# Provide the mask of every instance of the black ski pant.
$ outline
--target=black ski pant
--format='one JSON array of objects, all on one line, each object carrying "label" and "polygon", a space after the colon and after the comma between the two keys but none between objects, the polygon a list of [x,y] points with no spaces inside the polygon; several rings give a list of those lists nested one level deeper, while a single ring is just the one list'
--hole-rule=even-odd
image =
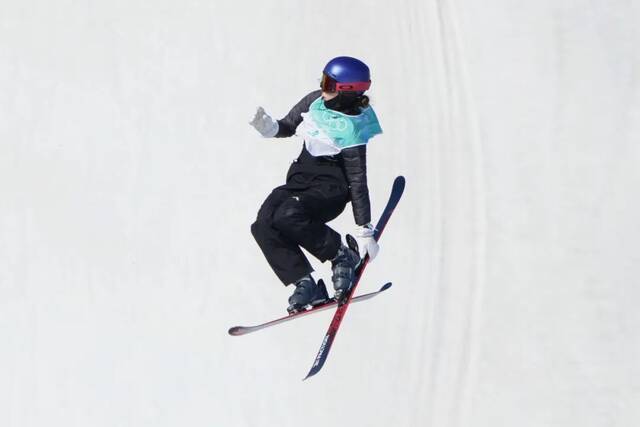
[{"label": "black ski pant", "polygon": [[302,251],[301,247],[323,263],[335,257],[341,245],[341,235],[325,224],[342,213],[349,199],[347,187],[327,182],[302,188],[291,185],[284,185],[273,190],[259,210],[256,221],[251,225],[251,231],[268,262],[280,280],[287,286],[313,271],[312,266]]}]

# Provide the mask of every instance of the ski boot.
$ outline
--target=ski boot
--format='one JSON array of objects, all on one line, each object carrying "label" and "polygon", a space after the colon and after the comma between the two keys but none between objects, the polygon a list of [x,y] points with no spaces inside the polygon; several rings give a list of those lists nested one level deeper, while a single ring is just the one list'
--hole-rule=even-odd
[{"label": "ski boot", "polygon": [[329,301],[329,296],[324,282],[321,278],[317,283],[316,295],[314,299],[311,303],[311,306],[314,307],[321,305]]},{"label": "ski boot", "polygon": [[332,261],[332,270],[333,272],[332,279],[335,292],[334,299],[341,304],[353,286],[355,278],[355,271],[360,261],[359,253],[351,248],[343,245],[338,251],[337,255]]},{"label": "ski boot", "polygon": [[305,310],[308,305],[314,307],[322,304],[328,301],[329,297],[323,281],[321,280],[316,283],[311,275],[307,275],[294,283],[295,288],[294,293],[290,296],[288,301],[289,303],[287,310],[290,315]]}]

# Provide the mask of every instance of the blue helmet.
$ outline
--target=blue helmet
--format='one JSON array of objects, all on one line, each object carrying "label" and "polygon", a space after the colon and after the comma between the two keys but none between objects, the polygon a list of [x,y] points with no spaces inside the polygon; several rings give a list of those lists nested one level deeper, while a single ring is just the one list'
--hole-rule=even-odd
[{"label": "blue helmet", "polygon": [[321,84],[322,89],[329,92],[338,91],[348,91],[363,92],[369,88],[371,83],[369,67],[363,62],[356,58],[344,56],[334,58],[327,63],[323,71],[323,76]]}]

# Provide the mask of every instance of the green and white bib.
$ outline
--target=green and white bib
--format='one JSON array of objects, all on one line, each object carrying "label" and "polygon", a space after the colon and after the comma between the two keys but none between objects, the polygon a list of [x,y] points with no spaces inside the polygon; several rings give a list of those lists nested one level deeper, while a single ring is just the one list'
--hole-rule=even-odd
[{"label": "green and white bib", "polygon": [[346,148],[367,144],[370,138],[382,132],[376,114],[370,106],[363,109],[359,115],[353,116],[329,109],[325,106],[321,96],[312,103],[307,113],[302,113],[303,120],[296,132],[304,138],[307,150],[314,156],[336,155]]}]

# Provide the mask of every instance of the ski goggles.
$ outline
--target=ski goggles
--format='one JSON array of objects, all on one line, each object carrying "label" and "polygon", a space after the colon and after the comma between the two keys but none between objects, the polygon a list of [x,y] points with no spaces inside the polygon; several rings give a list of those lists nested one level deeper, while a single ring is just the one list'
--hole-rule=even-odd
[{"label": "ski goggles", "polygon": [[334,79],[323,73],[320,84],[321,89],[326,92],[346,91],[350,91],[363,92],[369,89],[371,85],[371,81],[365,82],[338,82]]}]

